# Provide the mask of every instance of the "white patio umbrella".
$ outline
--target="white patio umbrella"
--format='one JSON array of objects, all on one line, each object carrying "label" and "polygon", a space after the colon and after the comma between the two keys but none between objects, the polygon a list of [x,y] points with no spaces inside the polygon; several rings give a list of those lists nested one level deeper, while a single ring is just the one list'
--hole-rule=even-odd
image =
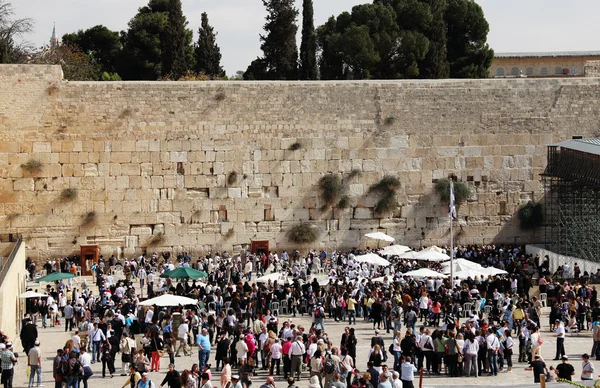
[{"label": "white patio umbrella", "polygon": [[[372,279],[372,282],[376,282],[383,283],[385,282],[390,283],[393,281],[393,277],[392,276],[382,276],[384,277],[380,277]],[[387,277],[387,281],[385,278]]]},{"label": "white patio umbrella", "polygon": [[[460,258],[453,260],[454,264],[454,273],[461,271],[469,269],[477,270],[483,272],[484,268],[480,265],[476,263],[469,261],[465,259]],[[449,274],[451,271],[451,261],[446,262],[442,263],[443,273]]]},{"label": "white patio umbrella", "polygon": [[32,291],[27,291],[27,292],[20,294],[19,298],[35,298],[44,297],[48,297],[48,295],[43,294]]},{"label": "white patio umbrella", "polygon": [[435,271],[431,270],[427,268],[423,268],[413,271],[406,272],[403,276],[415,277],[416,278],[431,277],[438,278],[436,277],[443,278],[447,278],[448,276]]},{"label": "white patio umbrella", "polygon": [[477,275],[479,278],[484,277],[488,277],[481,270],[469,269],[464,269],[466,270],[459,271],[454,273],[454,278],[458,277],[460,279],[465,279],[469,278],[474,279]]},{"label": "white patio umbrella", "polygon": [[373,253],[368,253],[363,255],[355,256],[354,260],[357,262],[362,262],[370,264],[385,266],[387,266],[391,264],[389,261]]},{"label": "white patio umbrella", "polygon": [[401,245],[394,245],[383,248],[381,251],[380,249],[380,254],[394,256],[398,256],[411,250],[409,247]]},{"label": "white patio umbrella", "polygon": [[488,268],[483,268],[482,270],[484,274],[489,275],[495,276],[496,275],[508,274],[508,272],[504,270],[499,269],[494,267],[486,267]]},{"label": "white patio umbrella", "polygon": [[414,259],[418,252],[413,251],[409,251],[399,255],[399,258],[406,259]]},{"label": "white patio umbrella", "polygon": [[164,294],[154,298],[148,299],[142,302],[138,303],[138,305],[147,306],[157,305],[162,307],[167,306],[191,305],[195,305],[198,301],[194,299],[186,297],[169,294]]},{"label": "white patio umbrella", "polygon": [[435,246],[431,246],[424,249],[424,251],[435,251],[441,253],[445,253],[446,250],[437,246],[433,245]]},{"label": "white patio umbrella", "polygon": [[414,258],[416,260],[421,260],[436,261],[436,262],[448,260],[451,258],[449,256],[443,253],[433,250],[424,250],[417,253]]},{"label": "white patio umbrella", "polygon": [[366,237],[371,239],[380,240],[388,242],[392,242],[396,239],[384,233],[380,232],[374,232],[372,233],[368,233],[364,235]]},{"label": "white patio umbrella", "polygon": [[272,282],[279,281],[284,281],[284,277],[281,273],[277,272],[269,274],[265,275],[264,275],[256,279],[256,282],[263,283],[267,283],[270,279]]}]

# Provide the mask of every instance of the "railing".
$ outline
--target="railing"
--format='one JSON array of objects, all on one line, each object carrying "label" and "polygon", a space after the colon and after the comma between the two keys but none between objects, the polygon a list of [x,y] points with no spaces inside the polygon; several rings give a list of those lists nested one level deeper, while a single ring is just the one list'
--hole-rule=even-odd
[{"label": "railing", "polygon": [[[0,259],[0,284],[2,284],[5,278],[8,271],[14,260],[16,255],[20,248],[23,241],[21,235],[10,235],[8,242],[13,242],[15,243],[11,252],[8,257]],[[16,236],[16,240],[14,239]]]}]

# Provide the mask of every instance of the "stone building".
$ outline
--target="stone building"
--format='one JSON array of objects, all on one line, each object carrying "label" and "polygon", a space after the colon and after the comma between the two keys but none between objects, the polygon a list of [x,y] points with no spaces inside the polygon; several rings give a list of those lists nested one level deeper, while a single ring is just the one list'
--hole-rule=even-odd
[{"label": "stone building", "polygon": [[[61,79],[59,66],[1,65],[0,70],[0,225],[6,233],[22,233],[30,256],[43,258],[78,252],[82,244],[99,244],[103,255],[169,250],[198,253],[225,249],[232,252],[266,243],[270,249],[301,248],[288,240],[287,233],[294,225],[309,224],[319,232],[314,248],[341,249],[365,244],[363,234],[378,230],[395,236],[398,242],[414,246],[449,243],[447,207],[433,190],[437,180],[452,177],[470,186],[473,195],[459,209],[455,227],[456,243],[543,242],[544,231],[523,232],[514,216],[520,205],[544,197],[540,177],[546,165],[546,145],[576,136],[591,137],[600,135],[600,82],[593,78],[368,81],[334,82],[68,82]],[[388,174],[398,178],[401,184],[394,197],[397,207],[380,215],[374,211],[378,198],[368,190]],[[329,173],[341,177],[347,206],[326,203],[319,193],[318,180]]]},{"label": "stone building", "polygon": [[586,76],[585,68],[590,66],[590,61],[596,61],[600,60],[600,51],[574,51],[572,52],[534,52],[512,53],[496,53],[490,69],[490,77],[517,77],[521,76],[532,77],[579,77]]}]

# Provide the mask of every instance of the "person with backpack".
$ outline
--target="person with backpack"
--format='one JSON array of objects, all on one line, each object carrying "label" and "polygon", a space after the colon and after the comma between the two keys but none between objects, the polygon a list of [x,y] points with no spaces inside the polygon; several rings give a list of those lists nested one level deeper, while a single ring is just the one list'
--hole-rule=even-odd
[{"label": "person with backpack", "polygon": [[326,355],[324,360],[323,367],[324,380],[323,387],[329,387],[330,383],[333,379],[334,375],[340,371],[340,367],[341,361],[338,354],[339,350],[335,347],[331,349],[331,354]]},{"label": "person with backpack", "polygon": [[136,388],[156,388],[155,385],[149,377],[148,373],[146,372],[145,372],[141,374],[141,377],[136,384]]},{"label": "person with backpack", "polygon": [[317,328],[320,325],[323,332],[325,331],[324,323],[325,315],[325,311],[323,307],[321,302],[319,302],[316,307],[313,314],[314,319],[313,320],[313,327]]},{"label": "person with backpack", "polygon": [[79,380],[83,373],[83,369],[80,362],[77,358],[77,353],[70,351],[68,360],[63,360],[62,365],[62,373],[66,378],[67,388],[79,388]]}]

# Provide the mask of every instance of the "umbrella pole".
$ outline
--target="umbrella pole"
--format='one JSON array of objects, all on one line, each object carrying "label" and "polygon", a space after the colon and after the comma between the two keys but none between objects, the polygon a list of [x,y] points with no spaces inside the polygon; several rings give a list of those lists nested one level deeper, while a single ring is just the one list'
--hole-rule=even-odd
[{"label": "umbrella pole", "polygon": [[454,181],[450,180],[450,185],[451,211],[449,212],[450,228],[450,257],[451,269],[450,273],[451,281],[450,288],[453,289],[453,281],[454,275],[453,277],[454,272],[453,265],[454,258],[453,249],[453,216],[452,207],[455,205],[451,202],[454,200],[453,191],[453,182]]}]

